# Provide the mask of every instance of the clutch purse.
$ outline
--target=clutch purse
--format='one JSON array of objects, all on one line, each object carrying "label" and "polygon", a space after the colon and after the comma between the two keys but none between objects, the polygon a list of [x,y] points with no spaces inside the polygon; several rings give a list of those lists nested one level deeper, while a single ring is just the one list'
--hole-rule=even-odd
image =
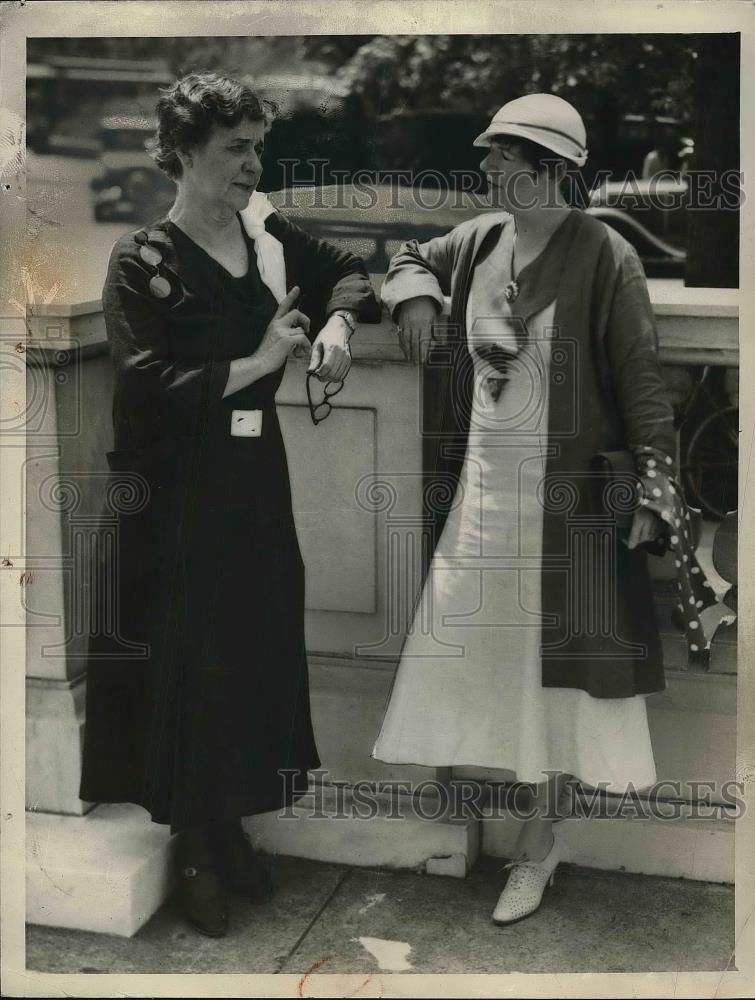
[{"label": "clutch purse", "polygon": [[[642,495],[637,487],[641,484],[641,479],[637,471],[633,454],[628,450],[597,452],[590,460],[590,468],[595,490],[597,507],[615,518],[618,538],[625,541],[630,535],[635,511],[639,509],[638,499]],[[642,543],[642,548],[654,555],[663,556],[667,550],[668,544],[667,537],[662,536],[651,541]]]}]

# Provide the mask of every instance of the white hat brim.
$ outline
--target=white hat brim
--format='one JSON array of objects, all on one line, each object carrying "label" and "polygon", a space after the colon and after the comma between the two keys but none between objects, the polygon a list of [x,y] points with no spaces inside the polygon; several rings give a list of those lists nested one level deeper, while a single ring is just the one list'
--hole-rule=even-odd
[{"label": "white hat brim", "polygon": [[474,140],[473,146],[483,148],[489,147],[491,139],[497,136],[509,135],[528,139],[540,145],[573,162],[580,167],[586,163],[587,157],[587,151],[581,149],[567,139],[539,129],[522,125],[500,123],[493,125]]}]

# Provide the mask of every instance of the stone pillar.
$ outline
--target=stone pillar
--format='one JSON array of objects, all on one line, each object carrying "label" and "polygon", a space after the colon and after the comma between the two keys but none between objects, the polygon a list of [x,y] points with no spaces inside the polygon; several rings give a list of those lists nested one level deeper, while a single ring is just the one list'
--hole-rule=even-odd
[{"label": "stone pillar", "polygon": [[83,668],[68,659],[65,646],[66,613],[65,558],[63,508],[54,502],[61,479],[59,434],[66,432],[58,426],[58,396],[71,389],[65,370],[56,363],[56,354],[62,359],[65,353],[45,350],[30,351],[27,381],[27,395],[30,411],[39,399],[39,422],[36,428],[29,427],[23,485],[26,504],[25,552],[29,582],[25,588],[26,617],[27,729],[26,747],[27,767],[26,794],[27,809],[80,816],[86,810],[77,793],[80,770],[80,753],[83,730]]},{"label": "stone pillar", "polygon": [[170,835],[166,828],[153,824],[145,810],[135,806],[96,806],[78,799],[84,726],[85,673],[90,602],[97,598],[88,584],[93,540],[100,525],[107,471],[104,456],[110,445],[111,375],[99,302],[76,306],[30,307],[26,348],[26,456],[20,464],[20,482],[25,503],[23,600],[26,622],[26,707],[27,917],[29,922],[131,935],[148,919],[163,900],[169,888]]},{"label": "stone pillar", "polygon": [[104,451],[109,447],[109,422],[102,417],[108,413],[109,371],[98,302],[80,307],[57,307],[37,307],[29,316],[30,341],[27,350],[27,440],[22,486],[26,507],[24,549],[29,582],[25,588],[27,704],[27,809],[60,814],[83,815],[91,807],[78,799],[86,654],[86,630],[81,614],[82,585],[89,571],[86,562],[75,556],[81,550],[81,517],[85,517],[86,535],[92,533],[102,500]]}]

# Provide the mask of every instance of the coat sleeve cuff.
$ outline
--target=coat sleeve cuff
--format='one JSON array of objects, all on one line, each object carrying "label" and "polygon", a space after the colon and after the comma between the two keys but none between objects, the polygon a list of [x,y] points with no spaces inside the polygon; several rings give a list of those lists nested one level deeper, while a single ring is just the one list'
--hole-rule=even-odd
[{"label": "coat sleeve cuff", "polygon": [[386,277],[381,294],[382,300],[388,309],[392,319],[396,322],[398,309],[405,302],[411,299],[421,297],[430,297],[436,304],[440,313],[443,309],[445,302],[443,294],[436,279],[431,274],[413,274],[413,275]]}]

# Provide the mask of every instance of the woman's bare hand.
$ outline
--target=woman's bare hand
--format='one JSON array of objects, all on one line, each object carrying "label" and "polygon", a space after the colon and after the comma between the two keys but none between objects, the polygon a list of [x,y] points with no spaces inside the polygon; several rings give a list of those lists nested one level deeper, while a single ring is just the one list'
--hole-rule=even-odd
[{"label": "woman's bare hand", "polygon": [[420,296],[405,301],[400,305],[397,322],[400,344],[407,360],[413,361],[419,358],[422,343],[427,344],[431,337],[433,325],[438,315],[438,306],[434,299],[428,296]]},{"label": "woman's bare hand", "polygon": [[313,343],[311,357],[308,372],[312,372],[321,381],[341,381],[345,379],[351,367],[351,354],[348,342],[350,330],[341,316],[332,314]]},{"label": "woman's bare hand", "polygon": [[663,522],[654,511],[647,509],[640,509],[635,512],[630,533],[626,543],[630,550],[645,542],[653,541],[662,532]]},{"label": "woman's bare hand", "polygon": [[276,371],[283,365],[291,352],[296,348],[302,348],[308,353],[311,346],[306,335],[310,327],[310,320],[306,315],[294,307],[300,293],[299,286],[294,286],[281,301],[254,356],[265,373]]}]

